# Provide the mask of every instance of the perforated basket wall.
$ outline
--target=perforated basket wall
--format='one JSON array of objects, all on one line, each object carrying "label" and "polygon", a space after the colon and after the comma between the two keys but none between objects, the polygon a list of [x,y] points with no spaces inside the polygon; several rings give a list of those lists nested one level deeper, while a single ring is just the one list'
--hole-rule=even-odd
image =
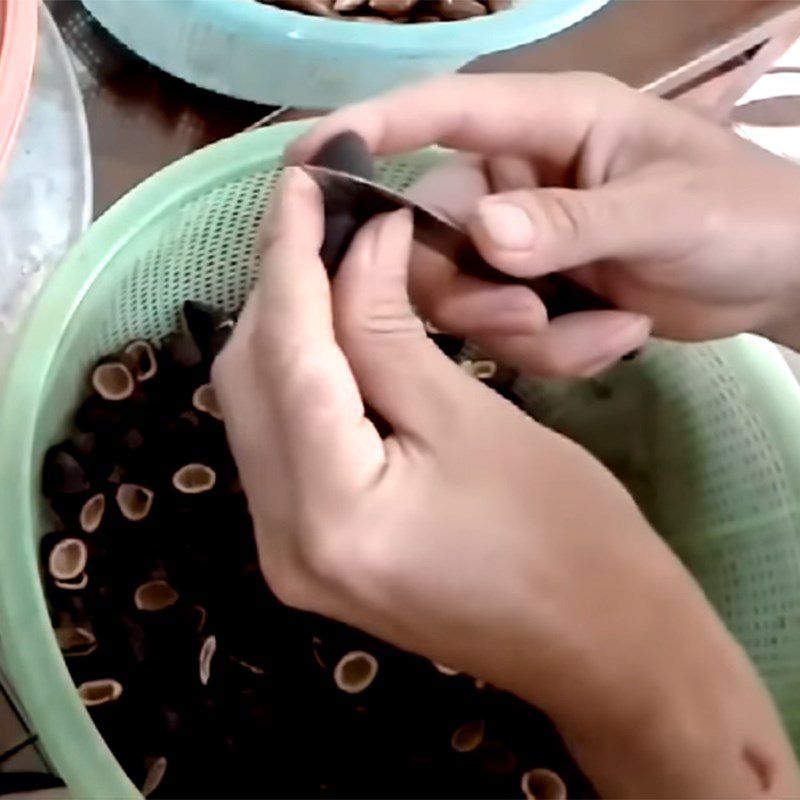
[{"label": "perforated basket wall", "polygon": [[[77,797],[133,797],[136,792],[105,747],[76,696],[52,634],[39,581],[36,546],[45,523],[37,484],[43,449],[63,433],[85,384],[87,367],[97,357],[136,337],[160,337],[176,326],[181,302],[189,297],[233,309],[242,303],[255,275],[255,228],[276,175],[283,145],[300,132],[300,125],[291,124],[235,137],[183,160],[141,185],[98,221],[64,262],[42,294],[19,341],[0,398],[0,507],[4,511],[0,534],[0,624],[4,657],[30,720],[54,764]],[[776,697],[796,742],[800,737],[800,391],[772,345],[745,336],[728,342],[699,346],[654,345],[645,356],[603,378],[587,382],[524,382],[519,385],[535,415],[591,447],[629,486],[652,521],[696,575],[730,627],[756,661]],[[430,151],[388,162],[380,171],[383,181],[402,189],[441,156]]]}]

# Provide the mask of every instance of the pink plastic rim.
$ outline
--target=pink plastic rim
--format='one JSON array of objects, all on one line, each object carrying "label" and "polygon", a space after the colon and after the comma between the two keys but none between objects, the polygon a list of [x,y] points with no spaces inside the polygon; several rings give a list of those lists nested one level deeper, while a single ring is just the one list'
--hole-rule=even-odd
[{"label": "pink plastic rim", "polygon": [[36,50],[37,38],[38,6],[37,0],[0,0],[0,176],[2,176],[26,107],[26,101],[30,86]]}]

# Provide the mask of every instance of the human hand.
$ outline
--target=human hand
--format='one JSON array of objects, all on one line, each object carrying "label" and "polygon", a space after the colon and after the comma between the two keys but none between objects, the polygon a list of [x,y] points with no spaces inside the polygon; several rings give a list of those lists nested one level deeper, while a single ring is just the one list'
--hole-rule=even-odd
[{"label": "human hand", "polygon": [[[262,569],[275,594],[288,604],[339,619],[399,646],[486,679],[538,705],[552,717],[594,783],[607,796],[709,796],[756,792],[762,778],[740,756],[744,736],[760,764],[767,757],[769,786],[780,786],[786,770],[786,747],[772,709],[751,670],[686,572],[651,530],[626,492],[598,462],[571,441],[542,427],[445,358],[427,338],[410,305],[406,287],[412,223],[405,213],[375,218],[359,232],[331,288],[318,254],[324,232],[321,199],[316,185],[300,170],[288,171],[264,229],[261,276],[232,337],[213,367],[213,378],[255,526]],[[366,416],[361,397],[394,431],[384,440]]]},{"label": "human hand", "polygon": [[522,287],[494,286],[457,274],[453,265],[418,247],[411,269],[410,292],[417,308],[439,328],[467,336],[500,360],[527,371],[559,375],[590,375],[644,343],[651,327],[657,336],[683,340],[704,340],[752,330],[797,347],[800,340],[800,170],[686,110],[594,74],[449,76],[332,113],[290,148],[286,156],[293,164],[307,159],[328,137],[347,129],[358,132],[375,154],[397,153],[435,143],[478,154],[458,157],[426,177],[411,191],[414,197],[467,227],[486,260],[513,275],[532,276],[563,269],[626,311],[576,314],[547,323],[543,308],[531,291]]}]

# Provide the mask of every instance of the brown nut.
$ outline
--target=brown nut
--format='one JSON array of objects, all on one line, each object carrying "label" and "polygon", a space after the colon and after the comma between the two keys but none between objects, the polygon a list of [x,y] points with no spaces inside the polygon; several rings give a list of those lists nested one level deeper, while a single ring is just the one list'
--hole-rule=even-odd
[{"label": "brown nut", "polygon": [[477,0],[438,0],[435,4],[436,12],[440,15],[443,20],[456,21],[484,15],[487,13],[487,7]]},{"label": "brown nut", "polygon": [[285,10],[294,11],[311,15],[317,16],[338,18],[339,15],[333,10],[333,0],[267,0],[267,4],[272,5]]},{"label": "brown nut", "polygon": [[418,0],[369,0],[369,7],[375,11],[388,17],[393,18],[407,14],[416,4]]}]

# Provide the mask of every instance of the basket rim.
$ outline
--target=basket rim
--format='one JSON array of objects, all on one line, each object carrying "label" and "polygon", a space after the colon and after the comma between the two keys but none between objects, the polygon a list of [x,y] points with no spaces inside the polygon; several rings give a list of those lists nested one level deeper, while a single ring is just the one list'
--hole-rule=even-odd
[{"label": "basket rim", "polygon": [[518,5],[500,13],[476,18],[448,22],[444,25],[383,25],[377,37],[374,23],[332,19],[313,16],[265,5],[254,0],[179,0],[183,11],[196,22],[253,38],[278,35],[309,44],[341,45],[379,54],[389,49],[399,54],[426,54],[434,47],[437,55],[468,52],[476,54],[501,50],[547,37],[575,24],[599,10],[612,0],[524,0]]},{"label": "basket rim", "polygon": [[[73,315],[107,265],[133,240],[165,214],[231,178],[253,170],[281,153],[286,143],[313,124],[306,120],[243,133],[209,146],[170,165],[143,182],[104,213],[70,251],[39,294],[16,341],[0,396],[0,507],[5,511],[0,533],[0,628],[6,635],[1,643],[4,662],[21,702],[49,758],[75,796],[133,798],[140,795],[112,755],[78,697],[53,633],[41,584],[37,551],[36,510],[40,503],[39,464],[32,463],[40,400]],[[774,345],[746,335],[722,344],[727,357],[753,386],[759,386],[760,411],[769,430],[782,442],[800,441],[800,387]],[[784,448],[788,468],[800,479],[800,449],[796,452]],[[773,391],[762,391],[766,383]]]}]

